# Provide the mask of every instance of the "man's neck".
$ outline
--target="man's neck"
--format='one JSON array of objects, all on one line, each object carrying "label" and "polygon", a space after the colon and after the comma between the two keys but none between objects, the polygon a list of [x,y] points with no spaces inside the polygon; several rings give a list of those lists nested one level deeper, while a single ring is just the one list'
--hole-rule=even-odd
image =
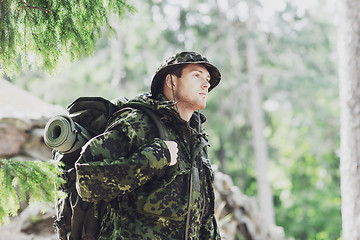
[{"label": "man's neck", "polygon": [[[178,111],[181,118],[186,121],[189,122],[191,117],[194,112],[193,110],[181,105],[182,104],[177,103],[174,107]],[[169,89],[169,91],[163,93],[166,99],[168,99],[170,101],[175,101],[173,97],[172,93]]]},{"label": "man's neck", "polygon": [[194,111],[181,107],[181,105],[177,104],[175,107],[178,111],[180,115],[181,118],[186,121],[189,122],[194,112]]}]

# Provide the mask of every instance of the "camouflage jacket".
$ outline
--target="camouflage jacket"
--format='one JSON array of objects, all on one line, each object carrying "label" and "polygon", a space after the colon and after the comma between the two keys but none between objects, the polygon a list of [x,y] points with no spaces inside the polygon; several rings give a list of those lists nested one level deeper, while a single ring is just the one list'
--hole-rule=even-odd
[{"label": "camouflage jacket", "polygon": [[[154,100],[143,94],[131,101],[143,103],[158,113],[163,123],[169,131],[170,139],[177,142],[179,150],[176,166],[169,166],[170,153],[164,141],[158,138],[157,128],[150,118],[141,109],[128,109],[118,112],[109,123],[107,130],[102,134],[95,137],[84,146],[81,155],[76,164],[77,178],[77,190],[84,200],[106,203],[106,209],[102,221],[100,239],[221,239],[214,215],[214,206],[213,175],[207,153],[208,141],[204,131],[198,132],[198,117],[196,112],[189,123],[181,119],[179,113],[173,109],[173,102],[165,101],[164,97],[159,100]],[[187,217],[189,208],[191,213]]]}]

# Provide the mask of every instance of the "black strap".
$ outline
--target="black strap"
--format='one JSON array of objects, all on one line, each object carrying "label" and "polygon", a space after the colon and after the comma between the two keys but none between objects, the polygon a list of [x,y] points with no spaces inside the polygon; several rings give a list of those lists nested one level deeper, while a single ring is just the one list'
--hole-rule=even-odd
[{"label": "black strap", "polygon": [[158,130],[159,136],[162,140],[170,140],[170,136],[168,131],[167,129],[161,121],[158,115],[152,110],[148,107],[140,103],[132,102],[134,103],[127,103],[125,108],[127,107],[139,109],[143,111],[152,119],[156,126]]}]

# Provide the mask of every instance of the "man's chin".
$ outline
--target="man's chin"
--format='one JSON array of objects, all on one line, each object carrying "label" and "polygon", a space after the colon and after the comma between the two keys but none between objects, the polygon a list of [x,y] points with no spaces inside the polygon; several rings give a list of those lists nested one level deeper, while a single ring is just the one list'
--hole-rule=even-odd
[{"label": "man's chin", "polygon": [[205,108],[206,106],[206,104],[202,105],[200,105],[198,110],[201,110]]}]

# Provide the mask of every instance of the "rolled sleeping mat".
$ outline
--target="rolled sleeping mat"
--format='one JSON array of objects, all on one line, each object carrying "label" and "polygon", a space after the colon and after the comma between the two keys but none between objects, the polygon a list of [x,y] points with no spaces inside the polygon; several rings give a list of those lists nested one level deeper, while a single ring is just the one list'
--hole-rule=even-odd
[{"label": "rolled sleeping mat", "polygon": [[70,153],[78,149],[83,146],[86,142],[92,138],[91,134],[84,128],[80,125],[73,121],[69,116],[59,115],[49,120],[45,127],[44,137],[44,141],[47,146],[60,152],[64,154]]}]

